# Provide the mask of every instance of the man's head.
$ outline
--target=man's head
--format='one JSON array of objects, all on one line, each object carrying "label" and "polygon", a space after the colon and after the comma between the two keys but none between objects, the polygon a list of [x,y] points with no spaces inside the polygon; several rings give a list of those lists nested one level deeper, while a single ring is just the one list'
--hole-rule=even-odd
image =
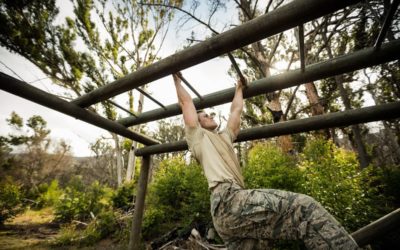
[{"label": "man's head", "polygon": [[198,110],[200,111],[197,111],[198,119],[200,124],[202,128],[213,131],[214,130],[218,127],[218,124],[213,120],[214,116],[208,114],[202,110]]}]

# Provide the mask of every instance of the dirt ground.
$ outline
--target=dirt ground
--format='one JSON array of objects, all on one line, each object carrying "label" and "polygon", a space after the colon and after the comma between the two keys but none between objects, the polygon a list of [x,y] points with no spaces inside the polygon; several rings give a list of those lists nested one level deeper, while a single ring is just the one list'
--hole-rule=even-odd
[{"label": "dirt ground", "polygon": [[[4,227],[0,229],[0,250],[17,250],[21,249],[38,250],[48,250],[52,249],[61,250],[68,250],[77,249],[77,246],[56,247],[52,244],[59,234],[60,228],[59,224],[53,222],[54,218],[54,214],[52,208],[46,208],[39,211],[29,210],[11,220],[6,222]],[[117,250],[124,249],[119,246],[115,246],[112,241],[107,239],[100,241],[96,246],[80,248],[78,249],[89,250],[95,249],[104,250],[114,249]]]}]

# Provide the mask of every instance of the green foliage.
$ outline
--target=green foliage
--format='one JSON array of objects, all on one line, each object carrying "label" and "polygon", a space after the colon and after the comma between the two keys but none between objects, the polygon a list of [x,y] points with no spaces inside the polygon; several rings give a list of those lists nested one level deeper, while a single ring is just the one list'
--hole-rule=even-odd
[{"label": "green foliage", "polygon": [[102,239],[114,233],[117,229],[117,220],[113,211],[109,210],[110,211],[104,211],[99,214],[94,220],[92,220],[82,233],[83,237],[80,241],[80,244],[87,245],[92,245]]},{"label": "green foliage", "polygon": [[91,213],[96,216],[98,214],[105,208],[109,207],[112,193],[110,189],[106,187],[101,185],[96,181],[88,186],[83,183],[81,177],[75,177],[70,181],[69,185],[65,188],[64,193],[61,197],[59,201],[56,205],[55,215],[57,220],[67,222],[74,220],[87,221],[91,217]]},{"label": "green foliage", "polygon": [[385,194],[388,197],[393,197],[394,207],[400,207],[400,169],[397,167],[392,167],[390,168],[385,168],[382,173],[383,178],[382,179],[382,183],[384,184],[384,188]]},{"label": "green foliage", "polygon": [[56,204],[63,194],[63,190],[59,188],[58,182],[57,180],[53,180],[49,186],[47,183],[39,185],[39,190],[40,194],[37,200],[38,204],[38,207],[42,208],[43,207],[52,206]]},{"label": "green foliage", "polygon": [[[380,177],[373,173],[373,168],[369,167],[361,171],[355,153],[336,147],[331,141],[327,141],[320,139],[308,141],[299,165],[303,172],[305,180],[303,184],[304,193],[308,194],[318,201],[332,214],[337,218],[349,229],[354,230],[366,224],[383,214],[378,204],[385,199],[378,194],[378,187],[374,186],[375,179]],[[385,207],[384,202],[380,206]]]},{"label": "green foliage", "polygon": [[58,236],[55,242],[55,245],[69,245],[75,243],[76,241],[80,236],[80,233],[77,229],[76,231],[76,226],[73,224],[66,224],[62,226],[61,227],[61,228]]},{"label": "green foliage", "polygon": [[132,182],[125,183],[117,189],[117,190],[112,197],[112,199],[113,207],[121,209],[125,211],[129,211],[133,207],[135,188],[136,184],[134,181],[130,181]]},{"label": "green foliage", "polygon": [[24,210],[22,202],[23,195],[21,191],[21,187],[10,179],[6,179],[6,180],[0,183],[0,227],[8,219],[12,218],[16,215]]},{"label": "green foliage", "polygon": [[185,165],[183,158],[173,158],[162,162],[154,178],[154,181],[149,189],[148,204],[144,218],[143,231],[143,237],[148,238],[154,236],[164,231],[176,226],[186,226],[194,222],[199,223],[207,223],[211,220],[209,210],[209,194],[207,182],[202,173],[201,167],[196,164]]},{"label": "green foliage", "polygon": [[267,188],[280,189],[294,191],[299,191],[301,183],[301,173],[297,166],[295,161],[292,157],[285,153],[278,147],[269,143],[258,143],[249,151],[249,160],[248,165],[244,168],[243,173],[247,189],[248,188]]}]

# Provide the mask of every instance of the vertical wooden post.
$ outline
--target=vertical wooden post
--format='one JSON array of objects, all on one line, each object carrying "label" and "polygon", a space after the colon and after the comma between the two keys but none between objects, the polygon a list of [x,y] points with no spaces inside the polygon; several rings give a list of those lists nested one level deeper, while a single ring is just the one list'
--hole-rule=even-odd
[{"label": "vertical wooden post", "polygon": [[140,246],[140,235],[142,223],[144,209],[145,197],[147,188],[149,172],[151,161],[151,156],[147,155],[142,157],[142,161],[139,179],[138,188],[137,194],[135,202],[135,207],[132,224],[128,250],[139,250]]}]

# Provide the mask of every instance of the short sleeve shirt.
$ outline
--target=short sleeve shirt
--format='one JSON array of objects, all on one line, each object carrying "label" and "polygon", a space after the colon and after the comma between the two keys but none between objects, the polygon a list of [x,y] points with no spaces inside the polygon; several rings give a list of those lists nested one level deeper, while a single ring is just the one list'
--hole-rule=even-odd
[{"label": "short sleeve shirt", "polygon": [[[232,168],[232,166],[228,166],[224,160],[215,148],[208,136],[205,136],[205,129],[199,126],[193,127],[185,127],[186,138],[189,148],[195,158],[199,161],[203,168],[206,177],[208,182],[209,188],[216,186],[219,182],[233,181],[233,183],[235,179],[229,168]],[[221,137],[229,144],[229,146],[233,147],[233,141],[236,139],[233,133],[229,128],[226,128],[219,133]]]}]

